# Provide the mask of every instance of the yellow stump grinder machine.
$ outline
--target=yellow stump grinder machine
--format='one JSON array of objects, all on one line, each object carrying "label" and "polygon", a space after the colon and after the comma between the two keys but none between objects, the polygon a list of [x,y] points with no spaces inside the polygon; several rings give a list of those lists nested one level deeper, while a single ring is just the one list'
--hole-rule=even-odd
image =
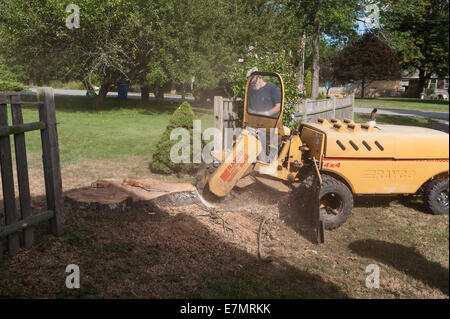
[{"label": "yellow stump grinder machine", "polygon": [[[213,163],[202,165],[197,174],[197,189],[206,197],[211,195],[219,199],[227,196],[236,185],[245,181],[254,181],[261,177],[292,189],[314,175],[318,183],[317,214],[324,229],[334,229],[343,224],[350,216],[353,206],[353,196],[358,195],[392,195],[423,194],[424,201],[432,214],[449,214],[449,134],[426,128],[392,125],[355,124],[351,119],[318,119],[316,123],[301,123],[297,130],[290,130],[282,125],[284,101],[284,85],[280,74],[268,72],[254,72],[248,78],[245,95],[243,117],[243,126],[239,136],[232,144],[231,152],[212,152]],[[275,138],[269,138],[270,129],[277,134]],[[298,201],[317,200],[314,198],[297,198]],[[261,129],[266,129],[266,137],[262,138]],[[260,160],[262,154],[266,155],[264,160]]]}]

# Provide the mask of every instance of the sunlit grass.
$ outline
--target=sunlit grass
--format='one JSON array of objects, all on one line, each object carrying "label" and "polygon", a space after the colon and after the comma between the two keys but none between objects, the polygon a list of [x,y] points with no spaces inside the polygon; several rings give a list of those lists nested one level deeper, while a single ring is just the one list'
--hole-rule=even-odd
[{"label": "sunlit grass", "polygon": [[[58,132],[61,163],[64,164],[72,161],[122,158],[126,156],[138,156],[151,155],[174,110],[178,107],[179,103],[166,103],[160,106],[154,102],[143,102],[139,100],[120,100],[113,98],[106,99],[105,107],[100,110],[92,108],[92,100],[85,97],[56,97],[56,116],[58,124]],[[27,150],[32,154],[41,152],[40,132],[35,131],[26,134]],[[203,129],[213,125],[213,119],[212,110],[204,108],[193,107],[194,112],[201,121]],[[38,121],[38,112],[36,106],[23,108],[24,122]]]},{"label": "sunlit grass", "polygon": [[431,100],[422,100],[418,98],[405,98],[385,97],[387,98],[365,99],[355,98],[355,107],[376,108],[396,109],[413,110],[424,111],[449,112],[449,101]]}]

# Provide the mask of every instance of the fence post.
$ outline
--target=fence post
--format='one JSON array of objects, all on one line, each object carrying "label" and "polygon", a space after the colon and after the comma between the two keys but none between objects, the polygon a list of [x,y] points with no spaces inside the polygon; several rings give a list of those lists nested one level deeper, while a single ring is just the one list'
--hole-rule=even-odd
[{"label": "fence post", "polygon": [[64,217],[63,204],[62,185],[60,164],[56,117],[55,112],[55,107],[54,96],[52,88],[45,87],[38,90],[39,100],[45,102],[39,108],[39,117],[41,121],[46,123],[45,129],[41,130],[41,136],[44,172],[47,204],[48,209],[54,211],[55,215],[50,221],[50,229],[53,234],[60,237],[63,233]]},{"label": "fence post", "polygon": [[[221,135],[218,137],[215,136],[214,141],[214,145],[215,151],[219,150],[221,151],[225,148],[224,141],[224,108],[223,97],[221,96],[214,96],[214,117],[216,132],[217,132]],[[221,141],[219,139],[220,137]]]},{"label": "fence post", "polygon": [[[27,160],[25,138],[25,133],[14,134],[14,140],[16,159],[17,176],[19,192],[20,204],[21,218],[22,220],[32,215],[31,197],[30,192]],[[23,119],[19,96],[11,96],[11,105],[12,123],[15,125],[23,124]],[[34,231],[32,228],[28,228],[23,231],[23,246],[26,248],[30,248],[34,241]]]},{"label": "fence post", "polygon": [[[0,160],[3,195],[3,199],[5,218],[5,225],[12,224],[18,221],[17,211],[15,199],[15,193],[13,172],[10,139],[9,135],[0,137]],[[7,242],[8,252],[10,256],[14,256],[20,250],[20,239],[19,234],[10,234],[6,240]],[[4,104],[0,104],[0,126],[8,126],[8,111],[6,101]]]},{"label": "fence post", "polygon": [[333,114],[333,118],[336,118],[336,102],[337,100],[334,96],[332,99]]},{"label": "fence post", "polygon": [[351,99],[352,103],[351,101],[352,108],[351,106],[352,114],[352,120],[354,120],[354,106],[355,102],[354,104],[355,99],[355,95],[354,92],[351,96]]}]

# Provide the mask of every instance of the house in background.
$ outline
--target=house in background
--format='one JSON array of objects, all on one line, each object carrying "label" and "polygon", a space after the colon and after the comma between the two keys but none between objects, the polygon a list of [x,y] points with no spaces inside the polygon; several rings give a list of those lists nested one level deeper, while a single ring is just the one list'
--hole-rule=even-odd
[{"label": "house in background", "polygon": [[[420,93],[418,88],[419,80],[419,72],[417,71],[413,74],[406,72],[402,75],[401,85],[404,89],[402,96],[407,97],[416,97]],[[433,74],[430,80],[427,88],[435,87],[435,96],[441,95],[445,96],[444,95],[448,96],[449,76],[448,75],[444,77],[439,77],[435,74]]]},{"label": "house in background", "polygon": [[[418,97],[419,72],[417,71],[413,74],[405,71],[400,79],[396,80],[386,80],[374,81],[368,84],[365,90],[365,98],[388,97]],[[433,73],[429,82],[428,88],[435,87],[435,92],[433,96],[437,97],[448,98],[449,76],[439,77]],[[339,87],[332,87],[329,91],[330,95],[342,94],[343,95],[353,94],[357,97],[361,97],[361,85],[358,83],[350,83],[345,86]]]}]

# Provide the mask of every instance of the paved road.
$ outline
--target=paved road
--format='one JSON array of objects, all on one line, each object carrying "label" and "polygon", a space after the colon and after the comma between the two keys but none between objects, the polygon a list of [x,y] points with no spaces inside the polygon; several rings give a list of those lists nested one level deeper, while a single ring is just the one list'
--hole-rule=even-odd
[{"label": "paved road", "polygon": [[[377,114],[395,115],[404,116],[416,116],[429,118],[437,120],[449,121],[449,112],[436,112],[426,111],[410,110],[388,109],[382,109],[378,108]],[[371,108],[365,108],[355,107],[354,110],[355,113],[366,113],[370,114],[373,109]]]}]

